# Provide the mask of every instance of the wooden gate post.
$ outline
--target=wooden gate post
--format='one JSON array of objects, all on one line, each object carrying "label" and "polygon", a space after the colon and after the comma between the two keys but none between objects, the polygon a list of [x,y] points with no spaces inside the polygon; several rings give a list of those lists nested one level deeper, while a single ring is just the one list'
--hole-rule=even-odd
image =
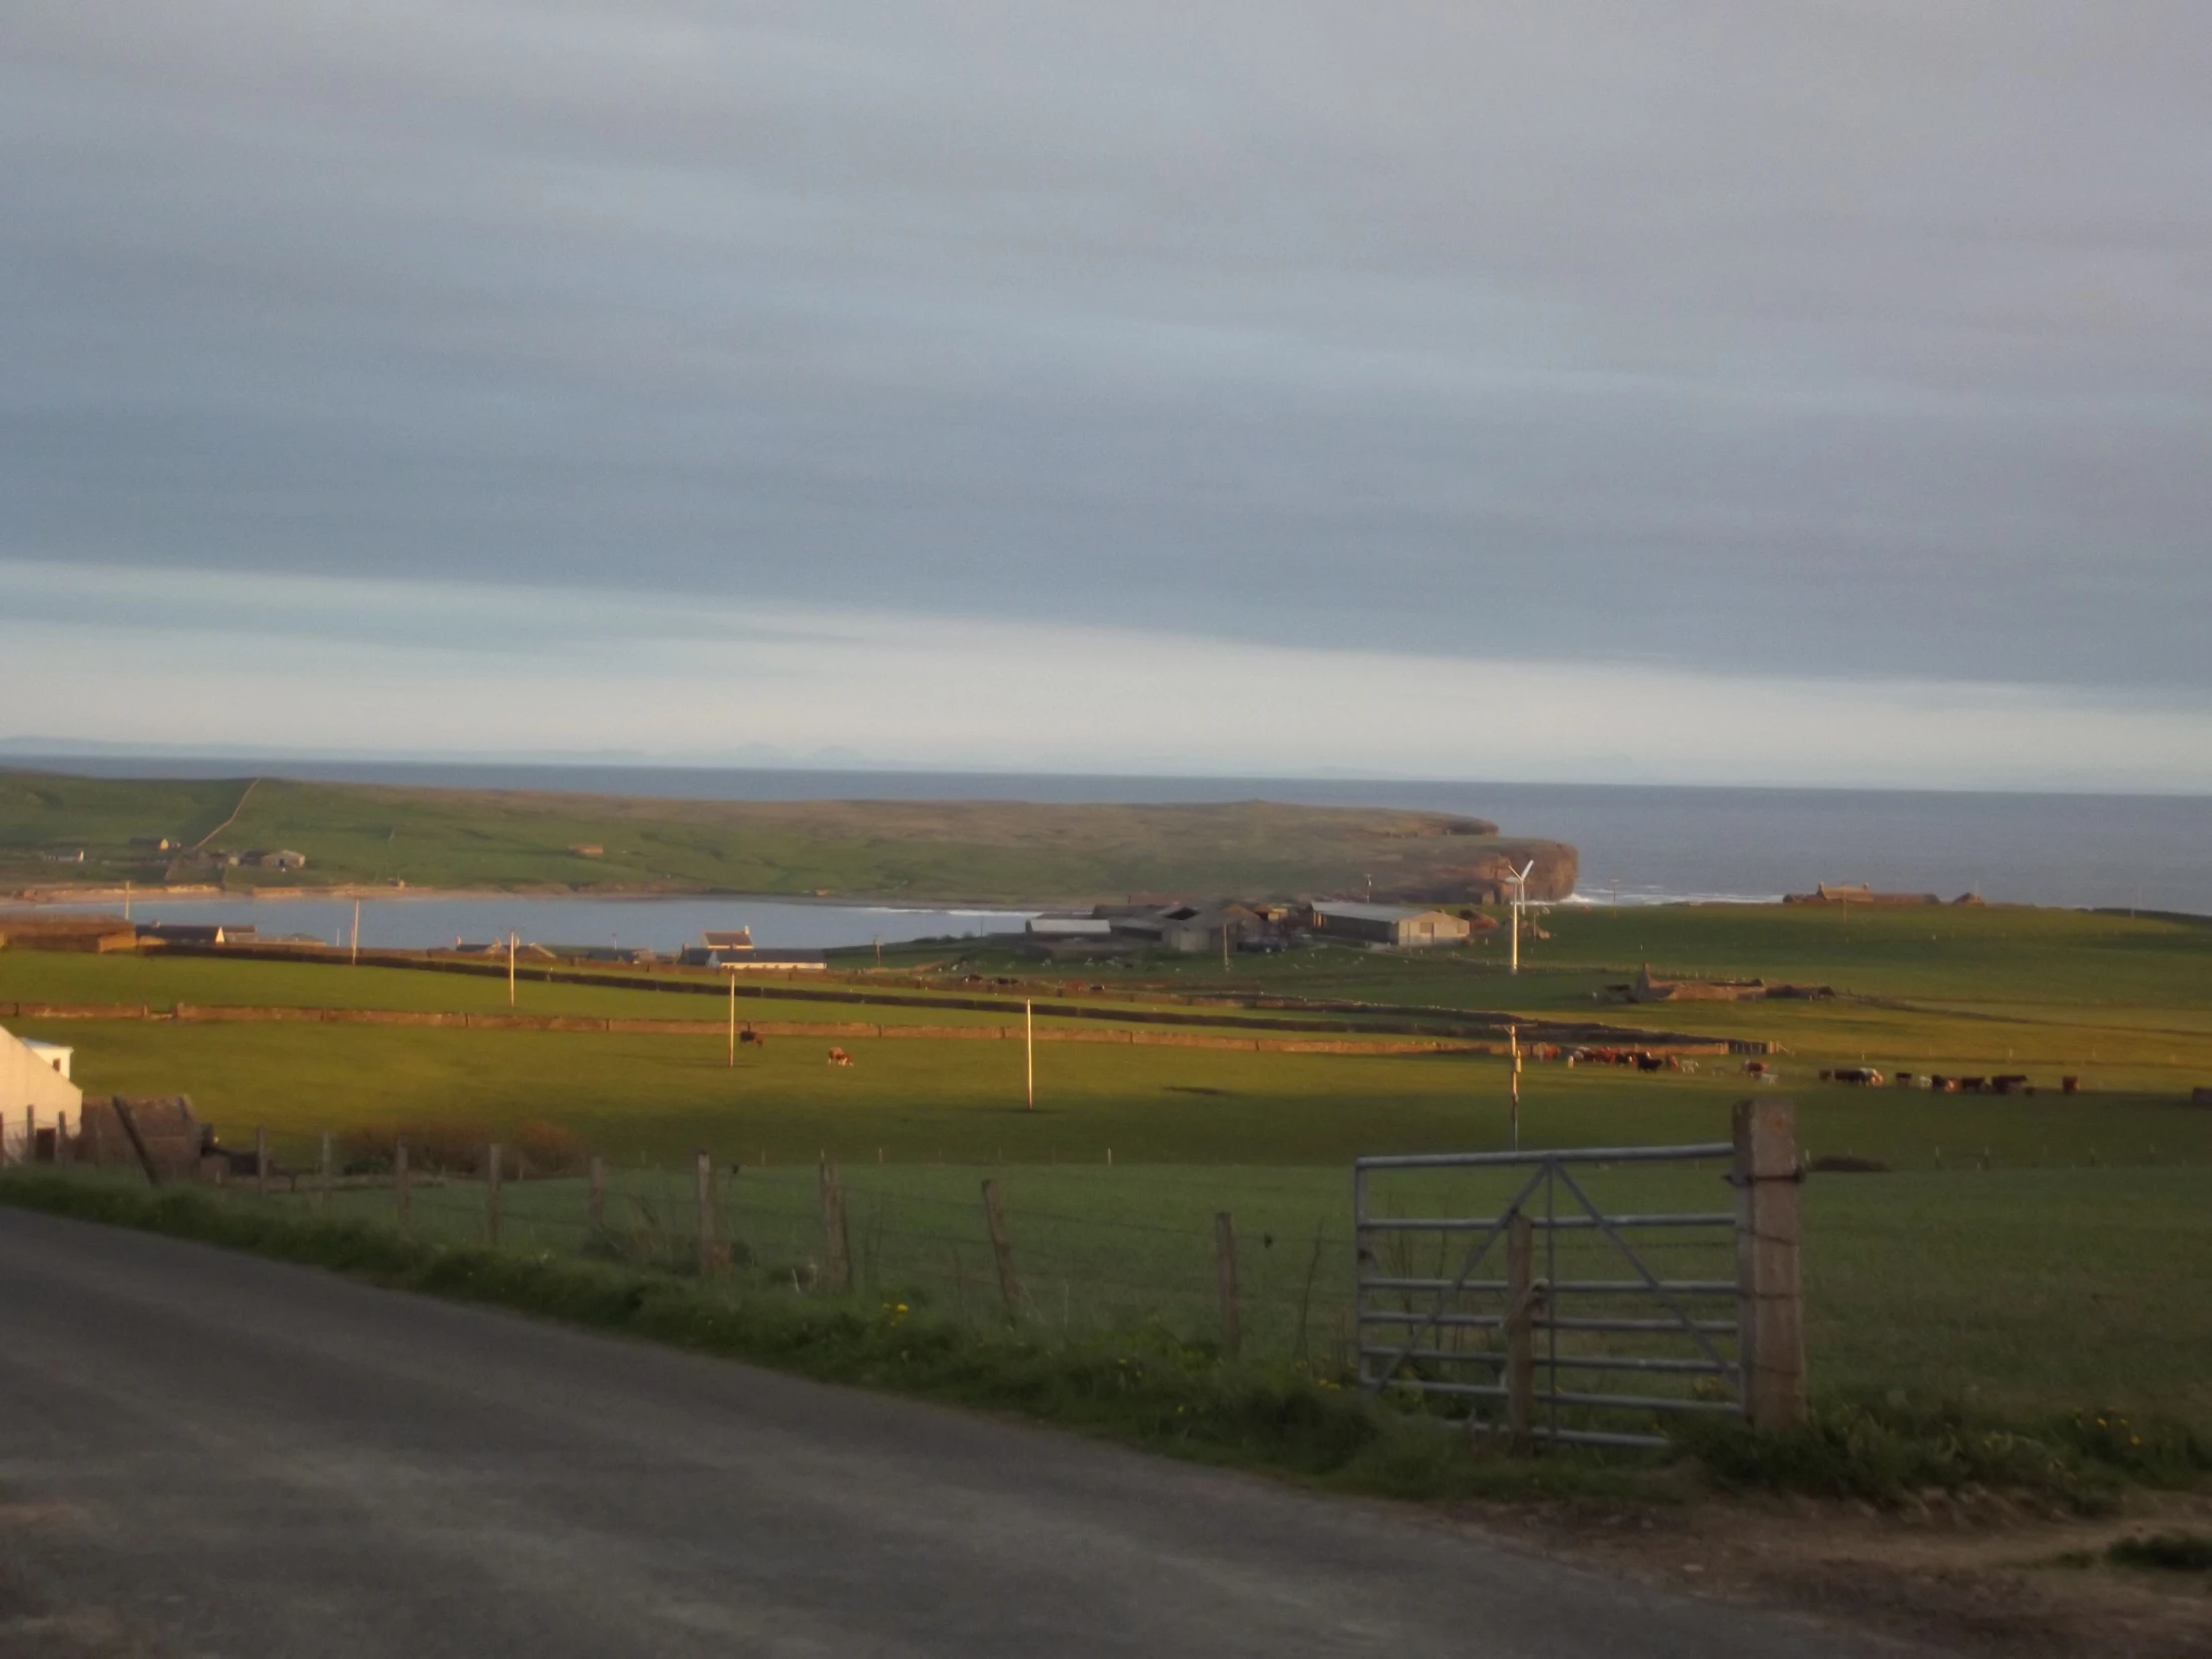
[{"label": "wooden gate post", "polygon": [[1782,1432],[1803,1423],[1806,1407],[1806,1375],[1799,1254],[1801,1174],[1796,1146],[1794,1103],[1786,1099],[1748,1099],[1737,1102],[1733,1113],[1734,1179],[1737,1190],[1738,1321],[1745,1408],[1752,1426],[1760,1432]]},{"label": "wooden gate post", "polygon": [[834,1163],[823,1159],[819,1167],[819,1177],[824,1243],[822,1287],[833,1293],[843,1293],[850,1289],[849,1241],[841,1188]]},{"label": "wooden gate post", "polygon": [[1236,1240],[1231,1212],[1219,1212],[1215,1219],[1215,1237],[1217,1261],[1217,1287],[1222,1328],[1223,1353],[1228,1359],[1236,1360],[1241,1354],[1241,1317]]},{"label": "wooden gate post", "polygon": [[318,1149],[318,1181],[316,1202],[318,1210],[327,1211],[329,1205],[333,1181],[333,1152],[331,1135],[326,1130],[319,1134]]},{"label": "wooden gate post", "polygon": [[590,1233],[596,1236],[604,1230],[605,1180],[605,1167],[603,1157],[595,1154],[589,1160],[588,1177],[587,1222]]},{"label": "wooden gate post", "polygon": [[498,1143],[489,1143],[485,1151],[487,1243],[496,1250],[500,1244],[501,1221],[501,1149]]},{"label": "wooden gate post", "polygon": [[1506,1231],[1504,1335],[1506,1346],[1504,1377],[1507,1427],[1512,1450],[1523,1453],[1533,1448],[1535,1421],[1535,1385],[1536,1374],[1534,1328],[1536,1301],[1533,1234],[1531,1218],[1517,1210],[1509,1218]]},{"label": "wooden gate post", "polygon": [[696,1156],[695,1181],[695,1198],[698,1232],[698,1271],[703,1279],[711,1275],[716,1267],[716,1237],[713,1182],[713,1162],[710,1153],[702,1149]]},{"label": "wooden gate post", "polygon": [[395,1137],[393,1167],[395,1208],[398,1225],[403,1231],[408,1227],[410,1219],[410,1189],[408,1148],[403,1135]]},{"label": "wooden gate post", "polygon": [[262,1125],[255,1128],[255,1164],[257,1197],[266,1198],[268,1194],[270,1165],[267,1131]]},{"label": "wooden gate post", "polygon": [[1003,1303],[1009,1315],[1019,1315],[1022,1295],[1015,1261],[1006,1227],[997,1184],[992,1178],[982,1181],[982,1195],[987,1229]]}]

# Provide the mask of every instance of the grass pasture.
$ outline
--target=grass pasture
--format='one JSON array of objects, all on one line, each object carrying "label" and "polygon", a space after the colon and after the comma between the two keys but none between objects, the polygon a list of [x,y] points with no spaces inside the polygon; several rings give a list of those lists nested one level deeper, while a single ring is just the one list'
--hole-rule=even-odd
[{"label": "grass pasture", "polygon": [[[1478,950],[1430,957],[1338,949],[1079,969],[1134,1007],[1173,997],[1260,997],[1558,1013],[1774,1040],[1808,1154],[1874,1161],[1883,1173],[1814,1175],[1806,1190],[1808,1319],[1816,1389],[1972,1401],[2022,1415],[2109,1405],[2212,1425],[2212,1112],[2189,1105],[2189,1088],[2212,1081],[2212,927],[2184,920],[2000,909],[1867,911],[1683,906],[1663,911],[1554,910],[1517,980]],[[722,1172],[724,1227],[763,1278],[806,1272],[821,1251],[813,1165],[827,1154],[845,1180],[857,1268],[872,1295],[987,1315],[995,1298],[976,1187],[985,1174],[1001,1181],[1035,1326],[1071,1336],[1147,1321],[1202,1336],[1214,1323],[1213,1215],[1235,1215],[1251,1345],[1324,1366],[1342,1354],[1349,1267],[1349,1159],[1361,1152],[1498,1148],[1508,1139],[1506,1066],[1495,1058],[1039,1044],[1036,1111],[1025,1110],[1019,1042],[838,1038],[856,1064],[827,1067],[819,1041],[781,1038],[729,1065],[719,1037],[344,1025],[14,1020],[12,1029],[72,1044],[88,1091],[187,1092],[232,1145],[268,1128],[284,1164],[306,1167],[315,1134],[441,1123],[505,1138],[532,1121],[557,1122],[616,1165],[616,1216],[681,1259],[691,1230],[691,1158],[705,1149]],[[504,1010],[500,980],[303,964],[0,952],[0,999]],[[1586,1145],[1722,1140],[1742,1072],[1710,1062],[1697,1074],[1533,1065],[1523,1076],[1523,1144]],[[1591,1000],[1647,958],[1659,974],[1709,973],[1830,983],[1835,1001],[1617,1006]],[[581,1184],[557,1179],[507,1189],[507,1243],[562,1254],[583,1244]],[[525,1012],[713,1019],[716,1002],[640,989],[525,984]],[[1820,1068],[1865,1061],[1893,1069],[2030,1073],[2036,1094],[1993,1097],[1821,1084]],[[417,1191],[415,1226],[460,1241],[479,1235],[482,1193],[458,1182]],[[761,1000],[743,1005],[750,1018],[961,1022],[961,1013]],[[1023,974],[1041,996],[1073,976],[971,950],[955,969]],[[388,1193],[336,1194],[338,1212],[380,1213]],[[2074,1097],[2053,1087],[2060,1072],[2085,1079]]]}]

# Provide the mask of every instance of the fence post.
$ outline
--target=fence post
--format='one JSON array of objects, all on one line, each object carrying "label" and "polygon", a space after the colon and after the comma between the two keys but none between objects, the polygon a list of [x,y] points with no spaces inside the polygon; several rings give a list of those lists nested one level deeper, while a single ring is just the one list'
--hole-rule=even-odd
[{"label": "fence post", "polygon": [[1748,1099],[1737,1102],[1733,1113],[1734,1183],[1737,1189],[1738,1320],[1744,1405],[1751,1424],[1760,1432],[1782,1431],[1803,1423],[1807,1401],[1799,1255],[1801,1179],[1794,1128],[1794,1103],[1786,1099]]},{"label": "fence post", "polygon": [[1015,1261],[1006,1227],[997,1184],[992,1178],[982,1181],[982,1195],[987,1229],[1003,1304],[1009,1314],[1018,1315],[1023,1298]]},{"label": "fence post", "polygon": [[318,1210],[328,1211],[333,1181],[333,1156],[332,1139],[328,1130],[319,1133],[318,1150],[318,1185],[316,1202]]},{"label": "fence post", "polygon": [[716,1236],[713,1185],[713,1162],[709,1152],[702,1150],[696,1154],[695,1182],[698,1237],[698,1271],[703,1279],[711,1275],[716,1265]]},{"label": "fence post", "polygon": [[834,1164],[825,1159],[819,1164],[819,1185],[824,1241],[822,1287],[833,1294],[850,1290],[849,1243],[841,1187]]},{"label": "fence post", "polygon": [[1236,1241],[1232,1215],[1227,1211],[1217,1213],[1215,1220],[1215,1239],[1217,1262],[1217,1291],[1219,1301],[1224,1355],[1233,1361],[1241,1354],[1241,1318]]},{"label": "fence post", "polygon": [[270,1166],[267,1131],[262,1125],[255,1128],[255,1160],[257,1197],[266,1198],[268,1193]]},{"label": "fence post", "polygon": [[403,1231],[409,1224],[410,1193],[408,1148],[403,1135],[395,1137],[394,1154],[394,1183],[395,1205],[398,1224]]},{"label": "fence post", "polygon": [[1536,1379],[1535,1316],[1538,1299],[1534,1276],[1534,1231],[1530,1217],[1516,1210],[1509,1219],[1506,1231],[1504,1335],[1506,1346],[1505,1384],[1507,1425],[1511,1446],[1517,1453],[1532,1450],[1535,1427],[1535,1384]]},{"label": "fence post", "polygon": [[35,1106],[27,1105],[25,1109],[25,1132],[19,1161],[27,1168],[36,1162],[37,1131],[36,1127],[37,1111]]},{"label": "fence post", "polygon": [[605,1182],[605,1165],[602,1156],[595,1154],[589,1159],[588,1190],[588,1225],[591,1233],[597,1235],[604,1230]]},{"label": "fence post", "polygon": [[486,1213],[487,1241],[491,1248],[497,1249],[500,1242],[501,1220],[501,1149],[498,1143],[490,1143],[486,1148]]}]

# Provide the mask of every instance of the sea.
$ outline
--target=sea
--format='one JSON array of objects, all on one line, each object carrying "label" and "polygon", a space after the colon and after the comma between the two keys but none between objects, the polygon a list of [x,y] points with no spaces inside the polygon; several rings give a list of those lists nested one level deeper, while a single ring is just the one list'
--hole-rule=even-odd
[{"label": "sea", "polygon": [[[2212,915],[2212,797],[1625,786],[1369,779],[1214,778],[430,762],[101,756],[10,757],[0,765],[113,777],[287,777],[328,781],[740,801],[994,800],[1114,804],[1270,801],[1321,806],[1378,806],[1450,812],[1494,821],[1504,832],[1570,841],[1580,849],[1580,902],[1765,901],[1827,881],[2010,902]],[[629,944],[673,949],[707,927],[750,925],[762,946],[819,947],[1018,929],[1029,911],[910,907],[745,898],[595,899],[474,896],[382,898],[362,905],[363,945],[418,946],[518,933],[547,942]],[[144,920],[253,919],[264,930],[334,938],[352,925],[350,901],[303,899],[144,901]]]}]

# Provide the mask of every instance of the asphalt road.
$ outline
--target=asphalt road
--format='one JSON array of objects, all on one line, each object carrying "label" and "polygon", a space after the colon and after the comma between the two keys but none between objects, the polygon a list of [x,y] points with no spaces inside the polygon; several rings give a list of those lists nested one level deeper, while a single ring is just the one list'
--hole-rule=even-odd
[{"label": "asphalt road", "polygon": [[1454,1526],[1382,1505],[1335,1500],[1059,1434],[353,1284],[330,1276],[201,1247],[0,1209],[0,1656],[515,1656],[869,1655],[988,1656],[1384,1654],[1399,1658],[1847,1655],[1873,1649],[1816,1628],[1627,1585],[1501,1548]]}]

